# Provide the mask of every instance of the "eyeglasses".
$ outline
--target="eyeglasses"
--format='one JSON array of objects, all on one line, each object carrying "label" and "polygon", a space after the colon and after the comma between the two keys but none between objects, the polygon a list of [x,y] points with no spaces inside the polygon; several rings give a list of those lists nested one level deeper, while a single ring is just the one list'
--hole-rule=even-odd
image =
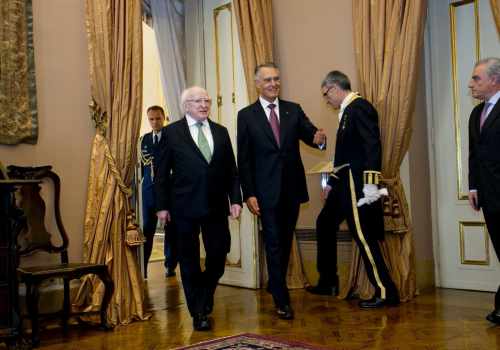
[{"label": "eyeglasses", "polygon": [[335,87],[334,86],[330,86],[323,94],[323,97],[326,97],[331,89]]},{"label": "eyeglasses", "polygon": [[201,98],[199,99],[188,99],[187,102],[192,102],[196,104],[203,104],[201,103],[211,104],[212,100],[211,99]]}]

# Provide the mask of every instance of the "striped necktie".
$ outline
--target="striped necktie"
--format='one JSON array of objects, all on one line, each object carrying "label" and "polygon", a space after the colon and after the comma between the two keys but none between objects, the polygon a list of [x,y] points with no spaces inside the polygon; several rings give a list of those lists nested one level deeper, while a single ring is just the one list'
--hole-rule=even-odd
[{"label": "striped necktie", "polygon": [[480,130],[482,130],[482,128],[488,116],[488,110],[491,104],[492,103],[486,102],[483,108],[480,118]]},{"label": "striped necktie", "polygon": [[272,103],[268,105],[269,110],[270,108],[269,122],[271,126],[277,145],[280,146],[280,126],[277,115],[274,109],[275,109],[276,105]]}]

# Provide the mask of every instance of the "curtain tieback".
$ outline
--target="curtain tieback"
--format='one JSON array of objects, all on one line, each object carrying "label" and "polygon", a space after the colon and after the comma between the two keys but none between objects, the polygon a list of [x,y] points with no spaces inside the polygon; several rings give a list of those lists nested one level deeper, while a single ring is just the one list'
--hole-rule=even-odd
[{"label": "curtain tieback", "polygon": [[118,186],[123,193],[129,198],[132,194],[132,190],[127,186],[126,186],[118,169],[114,158],[111,153],[106,135],[107,123],[107,114],[98,104],[93,97],[89,105],[91,112],[91,116],[95,124],[96,129],[99,136],[103,137],[104,141],[105,149],[105,156],[111,171],[116,181]]},{"label": "curtain tieback", "polygon": [[380,182],[387,185],[392,186],[393,186],[398,183],[399,183],[399,178],[395,177],[391,178],[388,178],[380,177]]},{"label": "curtain tieback", "polygon": [[127,215],[127,228],[126,232],[125,241],[128,246],[133,247],[141,245],[146,241],[146,239],[136,222],[134,209],[130,209]]},{"label": "curtain tieback", "polygon": [[126,186],[116,165],[115,159],[114,158],[111,154],[107,140],[106,139],[105,146],[105,156],[107,160],[110,167],[110,170],[114,176],[118,186],[123,193],[129,198],[132,194],[132,190],[127,186]]},{"label": "curtain tieback", "polygon": [[[401,214],[400,204],[397,195],[392,190],[388,196],[383,197],[383,208],[384,216],[387,216],[395,218],[400,218]],[[392,188],[396,185],[400,183],[399,177],[388,178],[384,178],[380,177],[380,182],[385,185]],[[393,193],[391,197],[391,192]]]}]

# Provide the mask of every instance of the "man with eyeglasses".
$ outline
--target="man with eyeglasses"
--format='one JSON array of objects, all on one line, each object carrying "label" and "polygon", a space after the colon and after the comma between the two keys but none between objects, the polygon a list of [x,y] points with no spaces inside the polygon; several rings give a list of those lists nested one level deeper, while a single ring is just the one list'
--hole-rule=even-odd
[{"label": "man with eyeglasses", "polygon": [[381,167],[382,153],[377,112],[372,104],[351,90],[350,79],[341,71],[330,71],[322,82],[321,89],[327,103],[339,111],[339,125],[337,133],[334,161],[336,173],[331,175],[323,193],[325,204],[317,219],[316,231],[317,237],[317,267],[320,277],[317,285],[308,289],[311,293],[323,295],[334,295],[338,293],[339,283],[337,273],[337,246],[336,233],[342,221],[346,220],[353,238],[357,244],[369,279],[376,291],[372,299],[358,302],[362,309],[378,308],[387,305],[395,305],[399,303],[399,293],[388,271],[379,246],[379,240],[384,239],[384,225],[381,192],[378,187]]},{"label": "man with eyeglasses", "polygon": [[[234,219],[239,217],[241,209],[241,196],[239,179],[233,150],[227,129],[209,119],[211,100],[206,90],[195,86],[184,90],[181,96],[181,105],[185,113],[185,117],[171,124],[165,129],[166,139],[155,182],[157,198],[157,216],[163,222],[172,222],[177,236],[177,249],[183,286],[189,311],[193,319],[194,330],[211,330],[211,323],[208,316],[212,311],[214,300],[214,294],[218,281],[224,272],[227,253],[230,249],[230,235],[228,223],[228,214]],[[200,230],[206,254],[205,269],[203,273],[200,266],[200,245],[199,238]]]},{"label": "man with eyeglasses", "polygon": [[298,216],[300,204],[308,201],[307,185],[299,148],[300,140],[315,148],[326,145],[326,137],[323,130],[319,130],[312,124],[298,104],[278,98],[280,90],[280,77],[278,68],[273,62],[257,66],[255,70],[255,81],[259,94],[259,100],[239,111],[237,124],[238,162],[244,199],[250,211],[261,219],[269,279],[268,288],[273,297],[278,317],[287,320],[294,318],[294,312],[291,306],[286,280],[289,259],[293,235]]}]

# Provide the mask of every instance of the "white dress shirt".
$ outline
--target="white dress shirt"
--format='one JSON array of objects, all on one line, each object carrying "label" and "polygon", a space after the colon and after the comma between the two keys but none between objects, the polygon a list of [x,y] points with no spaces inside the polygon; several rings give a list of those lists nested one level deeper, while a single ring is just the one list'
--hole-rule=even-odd
[{"label": "white dress shirt", "polygon": [[191,117],[190,115],[186,114],[186,118],[191,136],[196,144],[198,145],[198,136],[199,128],[197,125],[198,122],[202,122],[203,126],[202,125],[201,129],[205,136],[207,140],[212,154],[213,154],[214,148],[214,144],[213,137],[211,131],[210,126],[207,119],[203,120],[204,121],[199,121]]},{"label": "white dress shirt", "polygon": [[153,129],[152,133],[153,141],[154,143],[154,138],[155,134],[157,137],[157,141],[159,144],[162,134],[161,130],[159,131],[154,131]]},{"label": "white dress shirt", "polygon": [[486,101],[484,102],[489,103],[488,109],[486,112],[486,118],[487,118],[489,114],[496,104],[500,98],[500,91],[496,91],[498,92],[495,94]]},{"label": "white dress shirt", "polygon": [[264,110],[268,120],[269,121],[271,111],[270,107],[269,109],[268,107],[271,103],[275,105],[274,110],[277,116],[279,122],[280,120],[279,105],[279,101],[277,97],[273,102],[271,102],[267,101],[267,100],[260,96],[259,95],[259,100]]}]

